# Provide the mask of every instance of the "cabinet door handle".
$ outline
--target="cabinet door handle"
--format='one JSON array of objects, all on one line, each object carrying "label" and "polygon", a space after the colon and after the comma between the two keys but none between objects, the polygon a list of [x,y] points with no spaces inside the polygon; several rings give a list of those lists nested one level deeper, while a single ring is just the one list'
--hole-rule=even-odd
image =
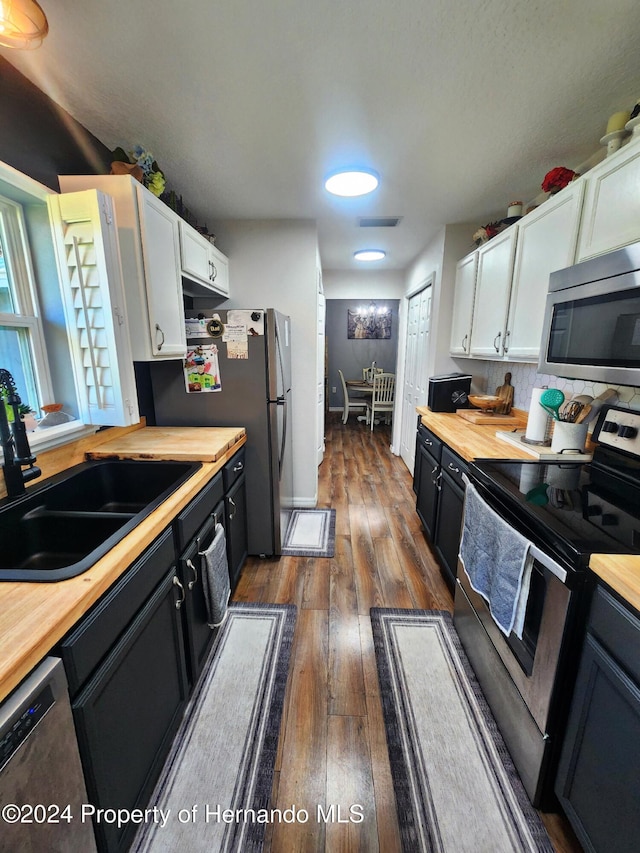
[{"label": "cabinet door handle", "polygon": [[239,462],[238,464],[233,467],[233,472],[236,473],[241,471],[245,468],[243,462]]},{"label": "cabinet door handle", "polygon": [[227,499],[229,503],[233,508],[233,512],[229,514],[229,520],[232,520],[235,516],[237,508],[236,504],[235,503],[231,497],[227,497]]},{"label": "cabinet door handle", "polygon": [[178,611],[181,608],[186,598],[186,594],[183,586],[178,577],[174,574],[173,581],[174,586],[178,586],[181,592],[181,598],[175,602],[175,607]]},{"label": "cabinet door handle", "polygon": [[214,263],[210,260],[209,259],[209,264],[211,268],[211,272],[209,276],[209,277],[212,282],[216,280],[215,279],[217,275],[217,268],[216,268]]},{"label": "cabinet door handle", "polygon": [[462,348],[466,353],[467,347],[468,333],[467,333],[462,340]]},{"label": "cabinet door handle", "polygon": [[186,566],[192,571],[194,576],[192,580],[188,582],[188,588],[191,592],[198,580],[198,573],[197,568],[194,564],[190,558],[186,562]]},{"label": "cabinet door handle", "polygon": [[[161,339],[157,344],[157,348],[159,352],[162,348],[165,341],[165,336],[163,331],[157,322],[155,325],[155,330],[160,333]],[[156,340],[158,336],[156,333]]]},{"label": "cabinet door handle", "polygon": [[493,345],[497,353],[501,352],[500,351],[499,342],[502,336],[502,332],[499,332],[494,339]]},{"label": "cabinet door handle", "polygon": [[456,466],[454,466],[452,462],[449,462],[448,464],[448,468],[452,471],[459,474],[460,473],[460,469]]},{"label": "cabinet door handle", "polygon": [[437,476],[434,481],[434,486],[438,489],[436,490],[440,491],[442,487],[440,480],[441,482],[442,475],[442,471],[440,470]]},{"label": "cabinet door handle", "polygon": [[432,483],[435,487],[436,485],[437,487],[439,476],[441,476],[439,473],[434,479],[434,475],[438,472],[439,467],[437,464],[433,469],[431,473]]},{"label": "cabinet door handle", "polygon": [[509,351],[508,340],[509,338],[511,333],[508,329],[505,334],[503,345],[503,352],[506,353]]}]

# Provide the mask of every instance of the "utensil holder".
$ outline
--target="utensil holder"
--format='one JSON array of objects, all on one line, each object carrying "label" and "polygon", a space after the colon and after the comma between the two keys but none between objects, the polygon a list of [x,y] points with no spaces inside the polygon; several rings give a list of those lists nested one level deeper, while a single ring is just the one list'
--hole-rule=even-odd
[{"label": "utensil holder", "polygon": [[584,452],[588,428],[588,422],[576,423],[561,421],[555,421],[551,443],[551,451],[558,453],[580,453]]}]

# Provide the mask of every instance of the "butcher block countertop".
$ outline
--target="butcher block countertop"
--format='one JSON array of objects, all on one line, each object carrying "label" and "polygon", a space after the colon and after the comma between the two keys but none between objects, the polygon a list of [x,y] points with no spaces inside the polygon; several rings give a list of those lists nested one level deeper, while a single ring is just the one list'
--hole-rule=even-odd
[{"label": "butcher block countertop", "polygon": [[[422,423],[467,461],[484,458],[523,459],[534,460],[533,456],[495,437],[496,427],[472,424],[452,413],[434,413],[427,407],[418,407],[416,410],[421,417]],[[630,604],[640,611],[640,556],[595,554],[591,556],[590,567],[597,576],[604,581]],[[526,423],[526,413],[516,409],[514,413],[522,418],[523,427]]]},{"label": "butcher block countertop", "polygon": [[[96,436],[96,441],[104,440],[104,452],[99,453],[96,447],[87,448],[83,444],[83,455],[87,458],[121,458],[202,461],[202,466],[129,534],[90,569],[77,577],[53,583],[0,582],[0,701],[6,697],[113,584],[135,559],[154,541],[167,525],[200,491],[247,440],[244,428],[141,428],[130,432],[114,430],[116,437],[105,441],[105,432]],[[76,462],[72,448],[67,450],[67,458]]]},{"label": "butcher block countertop", "polygon": [[147,427],[103,443],[85,454],[87,459],[124,459],[216,462],[245,435],[245,428],[202,427],[198,428],[172,427]]},{"label": "butcher block countertop", "polygon": [[[416,411],[421,417],[422,423],[466,461],[482,458],[521,459],[535,460],[532,455],[496,437],[495,431],[508,429],[503,425],[482,425],[470,423],[454,413],[434,413],[427,407],[417,407]],[[513,414],[519,418],[522,427],[526,425],[526,412],[514,409]]]}]

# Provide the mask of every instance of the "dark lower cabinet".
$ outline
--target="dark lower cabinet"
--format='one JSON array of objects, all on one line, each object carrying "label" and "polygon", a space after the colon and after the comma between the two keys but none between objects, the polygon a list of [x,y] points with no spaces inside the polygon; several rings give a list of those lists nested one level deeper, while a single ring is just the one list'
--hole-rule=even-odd
[{"label": "dark lower cabinet", "polygon": [[[65,665],[90,804],[100,809],[145,808],[158,778],[190,694],[207,659],[215,634],[208,624],[198,552],[206,550],[213,539],[217,521],[225,526],[231,587],[235,586],[247,553],[247,537],[244,456],[242,449],[196,496],[57,646]],[[121,853],[128,849],[138,826],[130,822],[121,827],[105,821],[93,821],[99,853]]]},{"label": "dark lower cabinet", "polygon": [[[114,588],[62,643],[63,658],[72,671],[91,674],[72,695],[72,706],[90,803],[99,809],[142,808],[147,803],[182,716],[188,696],[188,683],[181,614],[175,605],[179,599],[174,561],[167,571],[166,556],[173,553],[173,535],[170,527],[131,568]],[[129,823],[118,829],[117,824],[94,821],[98,850],[110,853],[127,850],[137,826]],[[157,574],[156,586],[146,599],[132,601],[131,596],[145,595],[146,585],[136,586],[135,580]],[[120,632],[119,613],[124,606],[136,606],[136,614],[124,630]]]},{"label": "dark lower cabinet", "polygon": [[419,461],[419,473],[417,483],[416,509],[426,533],[432,539],[434,534],[440,485],[440,462],[425,446],[419,445],[416,452],[416,457]]},{"label": "dark lower cabinet", "polygon": [[463,516],[464,498],[464,484],[461,476],[468,470],[465,463],[446,446],[442,453],[439,498],[433,542],[439,558],[443,576],[451,590],[454,591],[457,572],[457,564]]},{"label": "dark lower cabinet", "polygon": [[637,850],[640,831],[640,693],[638,668],[640,664],[640,618],[600,585],[595,594],[577,678],[556,784],[556,793],[584,849],[596,853],[630,853]]},{"label": "dark lower cabinet", "polygon": [[247,556],[247,520],[246,497],[246,483],[244,473],[234,483],[225,496],[224,504],[225,518],[225,531],[227,543],[227,557],[228,561],[231,587],[232,591],[235,589],[243,566]]},{"label": "dark lower cabinet", "polygon": [[190,684],[195,685],[206,660],[217,631],[209,627],[208,615],[203,584],[203,565],[200,553],[208,548],[213,540],[217,523],[223,523],[223,505],[221,501],[183,553],[179,562],[179,574],[182,586],[181,608],[185,619],[185,639],[187,650]]},{"label": "dark lower cabinet", "polygon": [[463,514],[464,490],[463,474],[468,470],[465,462],[438,438],[419,423],[416,448],[416,463],[414,471],[414,488],[416,492],[416,509],[426,534],[438,556],[441,572],[450,589],[454,590],[457,571],[457,562]]}]

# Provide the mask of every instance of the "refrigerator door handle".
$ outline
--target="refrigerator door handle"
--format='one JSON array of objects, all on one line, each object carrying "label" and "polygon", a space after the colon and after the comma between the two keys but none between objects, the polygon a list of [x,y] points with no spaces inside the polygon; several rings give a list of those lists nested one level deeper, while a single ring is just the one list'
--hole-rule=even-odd
[{"label": "refrigerator door handle", "polygon": [[286,442],[287,434],[288,408],[286,398],[283,394],[276,399],[276,405],[284,407],[283,416],[283,425],[278,464],[279,470],[279,479],[281,478]]}]

